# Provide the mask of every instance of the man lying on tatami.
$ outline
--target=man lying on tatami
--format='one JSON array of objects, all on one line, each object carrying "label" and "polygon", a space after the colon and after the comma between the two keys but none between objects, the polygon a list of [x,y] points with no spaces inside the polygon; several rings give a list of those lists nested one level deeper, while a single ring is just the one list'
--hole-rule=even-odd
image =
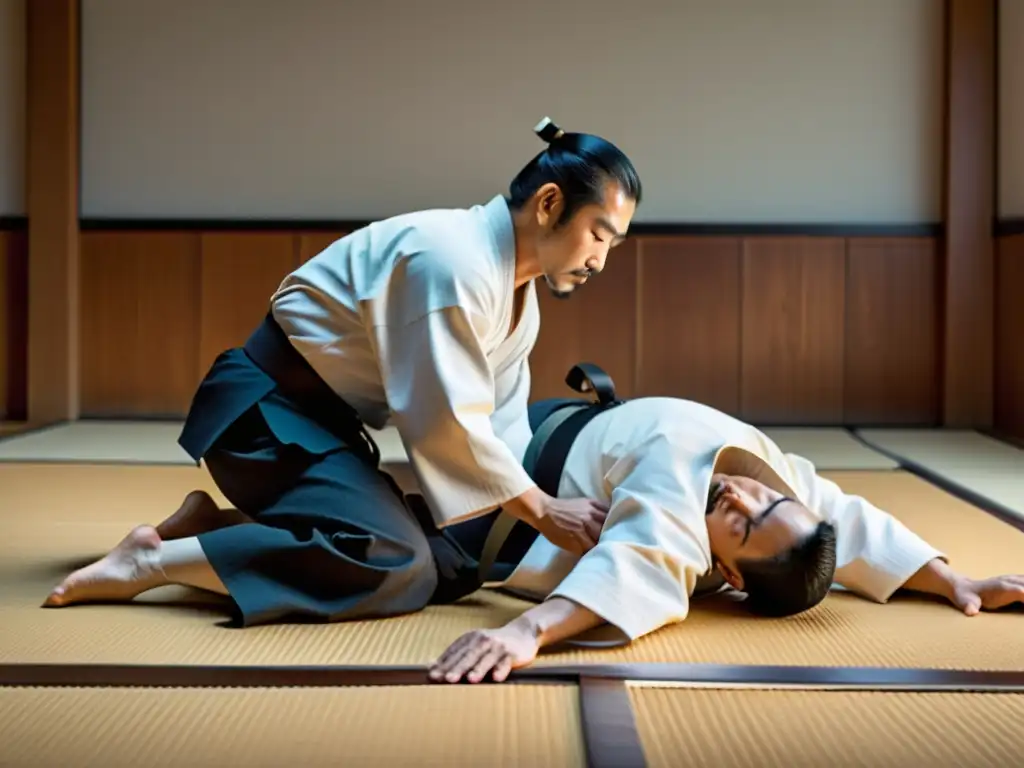
[{"label": "man lying on tatami", "polygon": [[[835,582],[868,599],[884,604],[899,588],[937,595],[968,615],[1024,601],[1024,575],[973,580],[956,573],[938,551],[890,515],[818,475],[810,461],[785,452],[755,427],[705,405],[680,399],[656,397],[626,401],[596,415],[574,438],[557,482],[558,496],[594,498],[608,505],[608,514],[597,545],[581,557],[555,546],[529,526],[517,525],[497,552],[493,569],[508,573],[492,584],[539,603],[502,628],[474,631],[459,638],[437,659],[430,672],[435,680],[504,680],[512,669],[530,664],[541,648],[607,623],[627,642],[686,619],[692,598],[730,587],[746,594],[746,604],[758,613],[775,616],[793,615],[816,606]],[[174,583],[225,593],[222,587],[174,562],[169,539],[247,521],[238,511],[218,509],[210,497],[197,491],[177,513],[156,528],[146,527],[159,546],[138,548],[131,534],[103,559],[69,577],[63,585],[67,603],[130,598],[152,588]],[[457,572],[459,554],[474,562],[485,550],[478,520],[445,528],[438,571]],[[553,409],[550,401],[531,405],[535,437],[526,460],[543,452],[550,425],[571,411]],[[480,584],[461,588],[466,594]]]},{"label": "man lying on tatami", "polygon": [[[431,667],[434,680],[476,682],[488,674],[503,681],[512,669],[530,664],[541,648],[609,623],[627,643],[687,617],[692,597],[730,588],[747,593],[746,603],[757,613],[775,616],[793,615],[819,604],[834,582],[867,599],[884,604],[899,588],[939,596],[969,616],[1024,601],[1024,575],[972,580],[952,570],[945,556],[898,521],[863,498],[844,493],[837,484],[818,475],[810,461],[782,451],[770,438],[750,425],[710,407],[680,399],[652,397],[623,402],[594,417],[574,438],[558,483],[558,494],[603,499],[610,507],[597,547],[577,558],[537,536],[502,587],[521,596],[542,601],[500,629],[472,631],[457,639]],[[544,415],[533,418],[535,439],[544,439]],[[552,405],[538,402],[531,409],[551,411]],[[556,410],[548,419],[570,419]],[[534,455],[544,447],[530,446]]]}]

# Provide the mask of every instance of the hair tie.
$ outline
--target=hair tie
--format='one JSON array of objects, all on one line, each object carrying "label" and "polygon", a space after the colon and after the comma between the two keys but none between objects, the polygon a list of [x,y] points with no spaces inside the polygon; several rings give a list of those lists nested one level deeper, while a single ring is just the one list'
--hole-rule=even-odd
[{"label": "hair tie", "polygon": [[535,126],[534,131],[541,139],[550,144],[564,136],[565,132],[554,123],[549,117],[545,117]]}]

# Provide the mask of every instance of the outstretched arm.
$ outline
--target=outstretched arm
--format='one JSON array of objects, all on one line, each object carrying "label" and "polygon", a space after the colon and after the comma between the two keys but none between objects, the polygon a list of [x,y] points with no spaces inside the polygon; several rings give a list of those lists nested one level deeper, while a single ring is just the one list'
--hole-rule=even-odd
[{"label": "outstretched arm", "polygon": [[810,463],[798,457],[791,457],[809,486],[808,505],[838,528],[838,541],[836,581],[848,589],[877,602],[885,602],[899,590],[929,594],[945,599],[968,615],[975,615],[981,610],[994,610],[1024,600],[1024,576],[1003,576],[982,580],[970,579],[951,567],[946,556],[909,529],[892,515],[879,509],[862,497],[845,493],[833,482],[816,475]]},{"label": "outstretched arm", "polygon": [[902,587],[906,590],[938,596],[948,601],[968,616],[973,616],[984,610],[996,610],[1018,603],[1024,603],[1024,575],[1011,575],[979,580],[970,578],[958,573],[943,560],[937,559],[931,561],[913,575]]}]

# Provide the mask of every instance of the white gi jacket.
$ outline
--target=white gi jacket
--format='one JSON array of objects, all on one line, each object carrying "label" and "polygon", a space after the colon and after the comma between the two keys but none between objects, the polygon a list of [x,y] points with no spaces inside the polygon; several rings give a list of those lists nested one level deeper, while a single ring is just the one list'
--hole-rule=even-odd
[{"label": "white gi jacket", "polygon": [[539,313],[533,283],[528,284],[522,313],[512,333],[515,262],[514,224],[506,201],[500,196],[473,208],[416,212],[377,222],[337,241],[288,276],[272,298],[271,312],[293,344],[317,373],[375,429],[396,425],[422,493],[440,527],[485,513],[535,485],[520,464],[531,436],[526,407],[530,384],[528,357],[539,333]]},{"label": "white gi jacket", "polygon": [[712,561],[705,516],[712,474],[720,472],[751,477],[799,501],[837,528],[837,584],[877,602],[884,602],[929,560],[943,555],[889,515],[860,497],[844,494],[836,484],[818,476],[812,463],[801,457],[785,453],[759,430],[712,408],[686,400],[667,398],[642,398],[628,401],[593,419],[580,433],[568,454],[558,496],[586,496],[610,502],[610,510],[598,545],[580,558],[539,537],[502,587],[530,599],[564,596],[595,612],[630,641],[686,618],[698,580],[712,572]]}]

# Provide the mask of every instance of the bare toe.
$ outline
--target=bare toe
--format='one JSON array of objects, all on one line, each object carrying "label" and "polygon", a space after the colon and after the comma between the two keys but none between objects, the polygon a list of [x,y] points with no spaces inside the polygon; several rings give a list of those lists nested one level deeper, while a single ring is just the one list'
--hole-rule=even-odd
[{"label": "bare toe", "polygon": [[71,574],[51,592],[42,605],[49,607],[59,607],[82,602],[111,601],[126,601],[157,585],[163,577],[157,561],[161,540],[155,528],[146,524],[135,528],[105,557]]}]

